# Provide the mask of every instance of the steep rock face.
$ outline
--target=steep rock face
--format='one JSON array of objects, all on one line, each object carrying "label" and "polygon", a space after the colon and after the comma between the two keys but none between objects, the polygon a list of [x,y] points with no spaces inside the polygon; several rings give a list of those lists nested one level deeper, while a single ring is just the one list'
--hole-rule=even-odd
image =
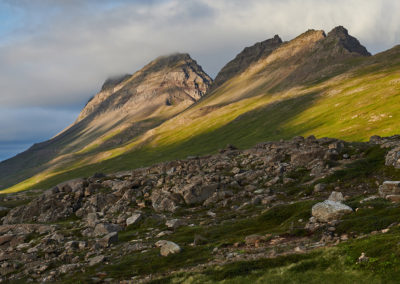
[{"label": "steep rock face", "polygon": [[364,56],[369,56],[371,55],[366,48],[362,45],[360,43],[356,38],[348,34],[348,30],[342,26],[338,26],[328,33],[326,40],[326,41],[331,42],[336,42],[338,46],[341,46],[345,48],[348,52],[353,53]]},{"label": "steep rock face", "polygon": [[173,105],[181,103],[191,104],[196,101],[204,95],[212,81],[212,80],[192,58],[187,54],[174,54],[174,55],[158,58],[147,65],[129,78],[125,76],[115,80],[107,80],[104,84],[102,90],[88,103],[79,116],[77,121],[81,121],[90,115],[97,115],[118,109],[118,111],[132,114],[132,112],[138,113],[140,109],[148,108],[152,105]]},{"label": "steep rock face", "polygon": [[256,43],[253,46],[247,47],[241,52],[231,61],[226,64],[217,75],[215,79],[212,88],[213,90],[231,78],[239,74],[249,67],[253,63],[269,55],[273,51],[282,45],[282,39],[277,35],[275,35],[274,38],[268,39],[264,41]]},{"label": "steep rock face", "polygon": [[131,74],[126,74],[124,75],[116,76],[108,78],[103,84],[101,90],[102,91],[104,91],[115,87],[119,84],[126,80],[132,76]]}]

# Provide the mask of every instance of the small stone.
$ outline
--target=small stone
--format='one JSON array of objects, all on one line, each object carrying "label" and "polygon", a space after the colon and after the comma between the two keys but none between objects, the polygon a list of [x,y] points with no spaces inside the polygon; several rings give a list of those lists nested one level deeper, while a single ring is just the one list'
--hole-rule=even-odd
[{"label": "small stone", "polygon": [[172,234],[174,232],[170,231],[163,231],[159,233],[155,236],[159,238],[160,237],[161,237]]},{"label": "small stone", "polygon": [[342,193],[340,192],[333,191],[330,195],[328,199],[328,200],[337,202],[341,202],[344,201],[344,198]]},{"label": "small stone", "polygon": [[172,220],[167,220],[165,224],[168,228],[172,229],[176,229],[186,224],[185,223],[185,222],[179,219],[170,219]]},{"label": "small stone", "polygon": [[246,245],[253,245],[258,246],[260,242],[264,241],[265,239],[265,237],[260,235],[254,234],[245,237],[245,241]]},{"label": "small stone", "polygon": [[100,223],[95,226],[94,233],[95,236],[100,236],[108,234],[113,232],[117,232],[122,230],[122,229],[119,225],[107,223]]},{"label": "small stone", "polygon": [[157,241],[155,245],[161,248],[160,250],[160,254],[163,256],[167,256],[171,254],[173,254],[180,253],[182,249],[181,250],[180,246],[173,242],[164,240],[159,240],[161,241]]},{"label": "small stone", "polygon": [[102,247],[106,248],[110,246],[112,244],[118,242],[118,234],[117,232],[113,232],[108,234],[99,240],[98,242]]},{"label": "small stone", "polygon": [[132,214],[132,216],[126,219],[126,226],[135,225],[139,223],[143,218],[143,214],[141,213],[136,213]]},{"label": "small stone", "polygon": [[215,218],[216,217],[216,213],[212,212],[213,211],[209,211],[208,210],[207,215],[213,218]]},{"label": "small stone", "polygon": [[231,172],[234,174],[236,174],[240,173],[241,169],[240,171],[240,168],[236,167],[234,167]]},{"label": "small stone", "polygon": [[363,251],[358,259],[358,263],[362,263],[367,262],[369,261],[369,257],[366,256],[364,252]]},{"label": "small stone", "polygon": [[105,258],[105,256],[103,255],[98,255],[100,256],[96,256],[90,259],[89,260],[89,266],[93,266],[101,263],[104,262]]}]

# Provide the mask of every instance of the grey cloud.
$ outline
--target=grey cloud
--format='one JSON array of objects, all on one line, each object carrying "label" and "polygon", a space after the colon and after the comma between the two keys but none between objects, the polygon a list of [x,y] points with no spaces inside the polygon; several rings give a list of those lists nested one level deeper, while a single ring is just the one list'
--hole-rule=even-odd
[{"label": "grey cloud", "polygon": [[339,0],[335,1],[321,0],[246,1],[210,0],[185,1],[181,0],[159,1],[59,1],[41,0],[35,1],[20,0],[9,2],[25,11],[28,16],[24,27],[33,27],[29,35],[22,32],[16,34],[14,39],[0,46],[0,87],[3,91],[0,100],[0,105],[48,106],[81,103],[96,91],[107,76],[117,73],[132,73],[158,55],[179,51],[191,53],[212,77],[231,58],[244,47],[277,34],[288,40],[310,28],[329,30],[339,24],[344,25],[368,47],[374,52],[389,48],[399,41],[400,20],[395,13],[400,10],[400,2],[393,0]]}]

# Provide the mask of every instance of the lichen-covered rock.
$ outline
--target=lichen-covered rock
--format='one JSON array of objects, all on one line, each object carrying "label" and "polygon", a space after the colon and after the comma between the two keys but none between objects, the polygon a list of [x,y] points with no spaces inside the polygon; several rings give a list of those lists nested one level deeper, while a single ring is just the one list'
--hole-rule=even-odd
[{"label": "lichen-covered rock", "polygon": [[342,203],[329,200],[324,200],[326,201],[315,204],[312,208],[312,216],[314,216],[318,221],[323,222],[327,222],[340,219],[343,215],[353,212],[352,208]]}]

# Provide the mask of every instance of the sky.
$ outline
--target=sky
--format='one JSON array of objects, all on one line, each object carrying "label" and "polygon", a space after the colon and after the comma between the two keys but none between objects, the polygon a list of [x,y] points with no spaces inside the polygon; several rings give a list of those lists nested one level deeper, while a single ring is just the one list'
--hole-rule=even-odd
[{"label": "sky", "polygon": [[400,43],[400,1],[395,0],[189,0],[8,0],[0,0],[0,161],[10,157],[26,149],[35,143],[49,139],[74,121],[85,104],[101,87],[106,78],[120,74],[133,73],[158,56],[178,52],[188,52],[212,78],[230,60],[245,47],[279,34],[283,40],[289,40],[309,29],[322,29],[327,32],[336,26],[343,25],[372,53],[381,52]]}]

